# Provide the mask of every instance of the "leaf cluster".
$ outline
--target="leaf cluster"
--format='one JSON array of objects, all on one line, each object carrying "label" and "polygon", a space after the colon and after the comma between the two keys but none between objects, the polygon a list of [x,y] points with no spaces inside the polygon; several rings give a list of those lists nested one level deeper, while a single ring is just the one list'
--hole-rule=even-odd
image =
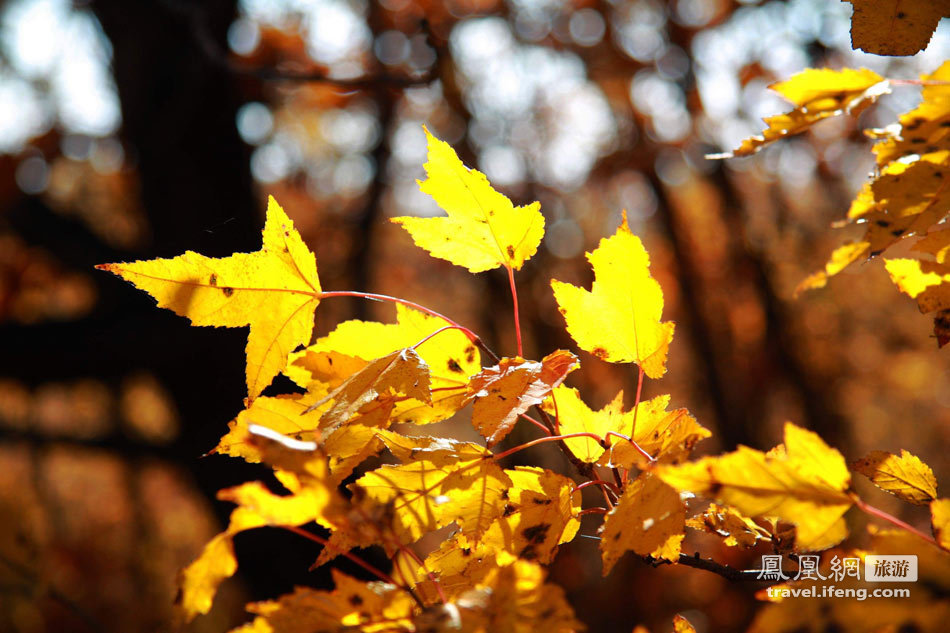
[{"label": "leaf cluster", "polygon": [[[277,600],[247,605],[254,617],[240,632],[353,631],[572,631],[582,629],[560,587],[546,581],[544,566],[578,534],[581,515],[603,514],[599,538],[605,576],[627,551],[652,562],[680,563],[692,559],[681,552],[687,528],[715,533],[729,546],[748,547],[767,540],[779,551],[801,552],[828,549],[848,536],[843,514],[862,502],[851,489],[851,474],[842,456],[812,432],[787,424],[784,443],[765,453],[745,446],[725,455],[687,462],[694,445],[711,434],[684,409],[670,409],[671,396],[663,395],[625,409],[623,393],[597,412],[563,382],[581,363],[571,351],[556,350],[539,360],[495,356],[473,332],[436,312],[397,298],[395,323],[347,321],[310,344],[314,311],[322,300],[355,293],[322,291],[314,258],[277,202],[269,200],[261,251],[214,260],[191,252],[172,259],[104,265],[196,325],[250,326],[247,347],[248,399],[213,452],[268,465],[284,489],[276,493],[257,480],[220,491],[218,498],[236,504],[228,525],[182,573],[180,606],[186,619],[209,611],[219,584],[237,571],[232,538],[242,531],[266,527],[286,529],[324,545],[315,566],[344,555],[380,579],[368,583],[335,571],[333,591],[302,588]],[[663,291],[650,273],[650,257],[625,220],[587,256],[596,277],[590,290],[552,279],[552,291],[576,346],[607,362],[636,364],[640,379],[662,377],[675,324],[663,321]],[[427,132],[429,150],[423,189],[447,212],[444,218],[396,218],[422,249],[476,273],[501,267],[508,272],[515,301],[514,273],[536,252],[545,230],[538,203],[516,207],[476,171],[467,169],[449,146]],[[914,504],[931,504],[936,541],[948,548],[950,500],[938,498],[932,472],[915,456],[873,453],[853,467],[883,489]],[[573,476],[534,466],[504,467],[501,460],[525,447],[544,443],[556,444],[577,467]],[[470,405],[471,421],[486,443],[465,442],[426,433],[426,425],[451,418]],[[520,420],[541,430],[539,439],[500,452],[494,450]],[[393,562],[388,573],[363,562],[356,550],[381,547]],[[264,397],[261,393],[282,372],[304,392]],[[582,488],[599,486],[605,505],[582,509]],[[419,540],[438,531],[445,539],[431,552],[417,550]],[[686,501],[697,496],[716,502],[700,513]],[[378,454],[386,463],[366,471],[360,465]],[[693,629],[679,616],[676,631]]]}]

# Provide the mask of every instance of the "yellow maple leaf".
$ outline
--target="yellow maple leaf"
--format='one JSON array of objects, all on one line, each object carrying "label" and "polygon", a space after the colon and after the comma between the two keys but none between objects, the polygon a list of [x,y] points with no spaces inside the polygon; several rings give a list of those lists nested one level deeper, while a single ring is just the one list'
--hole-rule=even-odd
[{"label": "yellow maple leaf", "polygon": [[[685,409],[666,411],[670,401],[670,395],[658,396],[648,401],[640,402],[635,409],[623,412],[623,391],[619,392],[614,399],[599,411],[592,411],[582,400],[577,390],[562,385],[552,392],[552,398],[546,400],[542,407],[546,411],[557,415],[561,434],[589,432],[605,438],[609,431],[633,438],[641,448],[661,462],[676,462],[686,457],[696,443],[712,434],[698,423]],[[645,458],[631,443],[615,436],[608,438],[609,450],[592,438],[569,438],[563,441],[577,458],[588,463],[599,463],[606,466],[628,468],[645,465]]]},{"label": "yellow maple leaf", "polygon": [[940,347],[950,342],[950,264],[902,258],[885,260],[885,266],[892,280],[902,292],[917,300],[919,310],[923,313],[936,312],[934,316],[934,333]]},{"label": "yellow maple leaf", "polygon": [[[319,339],[312,345],[292,354],[284,373],[302,387],[309,387],[314,380],[324,382],[341,371],[339,367],[341,358],[327,354],[343,354],[343,362],[352,357],[367,362],[406,347],[412,346],[450,324],[443,319],[397,304],[396,309],[397,322],[393,324],[353,320],[339,324],[330,334]],[[464,333],[456,329],[450,329],[439,333],[417,347],[416,351],[429,368],[432,393],[432,404],[413,399],[396,403],[394,419],[401,422],[428,423],[444,420],[456,412],[463,404],[469,377],[481,371],[480,352]],[[341,372],[354,372],[360,368],[348,367]]]},{"label": "yellow maple leaf", "polygon": [[606,515],[600,544],[603,560],[603,575],[607,575],[625,551],[632,550],[640,555],[673,561],[678,560],[685,527],[685,508],[678,493],[660,479],[649,473],[641,473],[637,479],[628,484],[616,506]]},{"label": "yellow maple leaf", "polygon": [[502,358],[498,365],[485,369],[471,379],[469,383],[469,398],[474,401],[472,416],[473,425],[487,440],[487,446],[492,447],[504,438],[511,431],[519,416],[532,406],[539,404],[564,380],[567,374],[580,366],[577,357],[565,350],[556,350],[540,361],[527,361],[521,358]]},{"label": "yellow maple leaf", "polygon": [[[692,415],[684,408],[667,411],[670,400],[670,395],[660,395],[650,400],[639,403],[637,407],[624,415],[618,430],[622,435],[633,438],[638,446],[660,463],[676,463],[686,458],[698,441],[711,436],[711,432],[700,425]],[[633,444],[620,438],[612,438],[610,450],[602,456],[599,463],[613,467],[619,466],[630,470],[634,465],[643,469],[647,466],[645,458]]]},{"label": "yellow maple leaf", "polygon": [[221,533],[212,538],[205,546],[198,558],[182,571],[179,580],[180,590],[176,600],[188,620],[200,614],[204,614],[210,611],[214,597],[221,582],[234,575],[238,566],[230,536],[226,533]]},{"label": "yellow maple leaf", "polygon": [[880,96],[889,92],[889,82],[875,72],[865,69],[844,69],[839,71],[828,69],[807,69],[784,81],[772,84],[768,87],[782,96],[797,107],[789,112],[764,119],[767,127],[761,134],[745,140],[736,149],[729,153],[710,155],[709,158],[724,158],[750,155],[772,142],[804,131],[821,120],[842,114],[850,114],[856,116]]},{"label": "yellow maple leaf", "polygon": [[545,582],[545,569],[536,563],[522,560],[516,560],[490,570],[476,589],[462,594],[457,602],[461,617],[461,629],[467,633],[494,633],[498,632],[515,633],[574,633],[585,628],[576,618],[560,587],[554,584]]},{"label": "yellow maple leaf", "polygon": [[905,56],[913,55],[926,48],[941,18],[950,15],[950,0],[846,0],[853,5],[851,36],[853,48],[878,55]]},{"label": "yellow maple leaf", "polygon": [[934,499],[930,504],[932,519],[932,527],[935,539],[940,546],[944,549],[950,551],[950,498],[944,498],[940,499]]},{"label": "yellow maple leaf", "polygon": [[332,401],[332,405],[324,410],[320,417],[320,432],[328,435],[349,421],[368,404],[381,398],[402,395],[431,404],[430,378],[428,366],[412,348],[404,348],[372,361],[358,371],[347,378],[320,400],[309,407],[308,412],[317,408],[326,402]]},{"label": "yellow maple leaf", "polygon": [[[560,385],[552,392],[551,397],[544,402],[542,408],[550,414],[556,414],[561,435],[583,432],[589,432],[604,437],[608,431],[622,432],[624,414],[623,407],[623,391],[619,392],[613,400],[598,411],[592,411],[582,399],[577,389]],[[582,437],[563,439],[565,444],[578,459],[587,463],[596,463],[606,449],[598,442],[591,438]]]},{"label": "yellow maple leaf", "polygon": [[947,124],[950,119],[950,79],[950,62],[944,62],[937,70],[930,74],[921,75],[920,79],[923,84],[921,103],[915,108],[899,116],[900,132],[890,132],[890,127],[884,130],[884,140],[875,144],[873,148],[878,166],[882,167],[894,161],[916,154],[930,153],[939,150],[950,149],[950,131]]},{"label": "yellow maple leaf", "polygon": [[419,183],[421,191],[430,195],[449,217],[430,218],[402,217],[391,219],[408,231],[416,244],[436,257],[466,268],[475,274],[501,266],[517,270],[536,252],[544,233],[544,220],[538,201],[524,207],[515,207],[508,198],[493,189],[485,176],[478,171],[467,169],[449,145],[435,137],[425,129],[428,145],[428,159],[425,165],[427,180]]},{"label": "yellow maple leaf", "polygon": [[749,518],[743,515],[734,508],[711,503],[701,515],[687,519],[686,526],[691,528],[716,534],[723,537],[723,542],[726,546],[749,548],[755,546],[758,541],[770,538],[770,533]]},{"label": "yellow maple leaf", "polygon": [[321,428],[320,416],[332,403],[326,402],[316,410],[310,410],[314,403],[326,399],[326,387],[301,395],[285,395],[257,398],[230,423],[228,432],[211,453],[240,457],[251,463],[262,462],[263,458],[249,429],[253,425],[267,428],[291,439],[318,443],[329,458],[329,466],[333,482],[338,483],[348,476],[359,463],[382,450],[383,444],[376,434],[380,429],[391,422],[392,402],[387,402],[364,406],[358,414],[344,425],[333,429]]},{"label": "yellow maple leaf", "polygon": [[666,372],[666,358],[674,330],[673,322],[660,322],[663,306],[663,294],[659,283],[649,275],[650,259],[640,239],[631,232],[624,212],[622,223],[614,235],[601,240],[597,249],[586,254],[596,276],[591,291],[555,280],[551,283],[560,312],[564,315],[568,331],[579,347],[605,361],[617,363],[636,362],[650,378],[658,378]]},{"label": "yellow maple leaf", "polygon": [[233,502],[239,506],[232,511],[227,529],[213,538],[205,547],[199,557],[182,572],[180,604],[188,620],[209,610],[219,584],[237,570],[237,564],[233,550],[232,539],[235,534],[250,529],[266,526],[299,526],[315,520],[326,526],[333,525],[345,504],[330,479],[326,459],[312,444],[307,451],[288,449],[296,441],[274,435],[257,436],[255,440],[265,460],[281,470],[280,481],[291,491],[290,495],[276,495],[260,482],[254,481],[222,490],[218,494],[219,499]]},{"label": "yellow maple leaf", "polygon": [[545,564],[552,561],[560,544],[571,541],[576,535],[581,523],[577,517],[581,509],[581,494],[572,480],[546,469],[535,467],[522,466],[504,471],[513,484],[507,492],[507,502],[502,515],[489,528],[482,539],[484,543],[500,551],[505,551],[520,558]]},{"label": "yellow maple leaf", "polygon": [[189,251],[175,258],[99,265],[99,269],[110,271],[152,295],[160,306],[187,317],[197,326],[250,326],[247,347],[246,381],[250,399],[255,398],[285,366],[289,352],[310,339],[315,309],[320,300],[321,290],[314,256],[305,245],[288,217],[271,196],[268,206],[261,250],[253,253],[237,253],[225,258],[211,258]]},{"label": "yellow maple leaf", "polygon": [[932,470],[918,458],[905,450],[901,450],[900,456],[882,451],[875,451],[851,464],[851,468],[867,477],[878,487],[904,500],[917,505],[925,505],[937,497],[937,482]]},{"label": "yellow maple leaf", "polygon": [[418,459],[402,465],[386,465],[365,474],[350,487],[364,492],[368,501],[374,504],[387,504],[392,508],[394,533],[401,543],[413,543],[424,534],[455,521],[463,534],[478,537],[502,513],[505,505],[504,495],[512,482],[484,448],[479,454],[456,459],[450,463]]},{"label": "yellow maple leaf", "polygon": [[817,434],[786,423],[784,449],[765,453],[741,445],[736,452],[675,466],[659,466],[656,471],[661,479],[678,490],[703,495],[733,506],[747,516],[781,519],[796,525],[796,548],[803,550],[822,550],[838,543],[848,534],[842,516],[853,505],[849,495],[850,475],[841,454],[826,445]]},{"label": "yellow maple leaf", "polygon": [[411,633],[417,630],[411,620],[418,610],[416,604],[405,590],[392,584],[380,582],[366,582],[353,578],[334,569],[332,573],[335,590],[325,591],[298,586],[293,593],[282,596],[276,600],[248,604],[246,609],[257,616],[252,623],[234,632],[259,633],[298,633],[358,631],[369,633],[396,633],[400,632]]}]

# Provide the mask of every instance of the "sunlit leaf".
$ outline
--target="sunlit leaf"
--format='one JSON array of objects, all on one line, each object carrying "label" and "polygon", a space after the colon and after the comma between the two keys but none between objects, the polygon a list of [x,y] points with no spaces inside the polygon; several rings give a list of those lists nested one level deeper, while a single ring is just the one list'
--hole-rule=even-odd
[{"label": "sunlit leaf", "polygon": [[735,508],[711,503],[702,515],[687,519],[686,525],[694,529],[701,530],[716,534],[723,538],[723,542],[726,546],[749,548],[755,546],[758,541],[770,538],[770,533],[752,520],[738,512]]},{"label": "sunlit leaf", "polygon": [[941,18],[950,15],[950,2],[946,0],[846,0],[853,5],[851,36],[853,48],[878,55],[904,56],[913,55],[926,48]]},{"label": "sunlit leaf", "polygon": [[[328,335],[319,339],[312,345],[291,355],[285,373],[300,386],[309,387],[314,380],[325,382],[335,374],[343,373],[345,377],[361,368],[351,364],[341,372],[339,365],[350,357],[361,359],[364,363],[418,343],[428,336],[449,325],[445,320],[411,309],[400,304],[396,306],[397,322],[392,324],[354,320],[341,323]],[[432,404],[413,399],[396,403],[393,418],[398,421],[421,423],[436,422],[447,418],[460,409],[465,398],[468,378],[481,370],[479,351],[466,335],[454,328],[438,333],[414,349],[429,368],[432,393]],[[329,355],[334,353],[344,355],[342,359]]]},{"label": "sunlit leaf", "polygon": [[663,293],[659,284],[649,273],[650,259],[639,238],[630,232],[625,213],[622,222],[614,236],[601,240],[597,249],[586,254],[596,276],[591,291],[555,280],[551,282],[559,309],[565,318],[568,331],[579,347],[605,361],[619,363],[636,362],[650,378],[658,378],[666,372],[666,358],[674,330],[673,322],[660,322],[663,308]]},{"label": "sunlit leaf", "polygon": [[783,450],[766,453],[743,446],[734,452],[676,466],[661,466],[656,470],[659,477],[678,490],[703,495],[732,506],[749,517],[774,517],[796,525],[796,548],[803,550],[821,550],[836,544],[848,534],[842,516],[853,503],[847,493],[850,483],[850,476],[842,456],[823,442],[816,434],[787,422]]},{"label": "sunlit leaf", "polygon": [[522,207],[515,207],[508,198],[493,189],[484,175],[477,171],[466,168],[448,144],[436,138],[425,129],[428,145],[428,159],[425,165],[427,180],[419,183],[421,191],[430,195],[449,217],[429,218],[401,217],[392,219],[410,233],[415,243],[433,256],[463,267],[474,273],[485,271],[501,266],[517,270],[536,252],[544,233],[544,219],[538,202]]},{"label": "sunlit leaf", "polygon": [[821,120],[842,114],[857,115],[882,95],[890,91],[889,83],[876,73],[866,69],[854,70],[806,69],[787,80],[770,85],[770,89],[780,94],[797,107],[786,113],[768,117],[764,121],[767,127],[761,134],[744,140],[741,145],[730,153],[711,155],[710,158],[724,158],[750,155],[772,142],[804,131]]},{"label": "sunlit leaf", "polygon": [[496,549],[508,552],[520,558],[541,563],[551,563],[559,545],[573,539],[581,525],[577,515],[581,508],[581,494],[572,480],[546,469],[524,466],[505,471],[513,485],[506,493],[507,502],[502,515],[485,533],[483,541]]},{"label": "sunlit leaf", "polygon": [[487,439],[489,448],[503,439],[513,428],[519,416],[533,406],[540,403],[565,379],[566,375],[579,366],[578,358],[565,350],[557,350],[540,361],[528,361],[521,358],[502,358],[498,365],[485,369],[471,379],[469,386],[469,398],[474,401],[472,417],[473,426]]},{"label": "sunlit leaf", "polygon": [[299,345],[307,342],[311,336],[315,308],[319,302],[321,290],[314,256],[305,245],[290,220],[271,196],[268,206],[261,250],[253,253],[237,253],[225,258],[211,258],[189,251],[175,258],[100,265],[96,267],[120,276],[154,297],[159,305],[189,318],[194,326],[250,326],[247,347],[246,379],[249,397],[254,399],[286,365],[288,354]]},{"label": "sunlit leaf", "polygon": [[677,491],[656,477],[645,473],[628,484],[618,503],[606,516],[600,545],[603,558],[603,575],[607,575],[624,552],[631,550],[641,555],[673,561],[678,559],[685,528],[685,508]]},{"label": "sunlit leaf", "polygon": [[950,499],[946,498],[932,500],[930,504],[932,519],[932,527],[935,538],[938,544],[945,550],[950,550]]},{"label": "sunlit leaf", "polygon": [[906,501],[919,505],[925,505],[937,497],[937,482],[932,470],[918,458],[905,450],[901,450],[900,456],[882,451],[874,451],[851,464],[852,468],[868,478],[878,487]]},{"label": "sunlit leaf", "polygon": [[458,459],[452,463],[438,463],[420,459],[398,466],[386,465],[365,474],[353,485],[364,491],[370,500],[378,504],[391,504],[395,521],[393,528],[398,538],[404,543],[414,542],[424,534],[453,522],[457,523],[464,534],[477,536],[484,532],[495,518],[502,514],[505,505],[504,494],[512,485],[510,479],[485,451],[476,457]]}]

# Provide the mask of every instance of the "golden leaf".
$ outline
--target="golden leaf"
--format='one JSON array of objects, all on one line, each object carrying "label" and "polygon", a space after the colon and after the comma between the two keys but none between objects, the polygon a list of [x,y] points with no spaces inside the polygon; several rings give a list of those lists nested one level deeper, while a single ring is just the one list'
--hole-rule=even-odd
[{"label": "golden leaf", "polygon": [[489,528],[482,540],[495,549],[508,552],[520,558],[546,564],[552,561],[559,545],[573,539],[581,525],[577,516],[581,508],[581,494],[572,480],[546,469],[535,467],[522,466],[505,472],[512,482],[512,486],[507,492],[507,502],[502,515]]},{"label": "golden leaf", "polygon": [[673,322],[660,322],[663,306],[663,294],[660,285],[649,273],[649,257],[639,238],[630,232],[625,212],[621,224],[614,236],[601,240],[597,249],[586,254],[594,270],[595,278],[591,292],[553,279],[551,283],[560,312],[564,315],[568,331],[579,347],[605,361],[619,363],[636,362],[650,378],[658,378],[666,372],[666,358],[674,330]]},{"label": "golden leaf", "polygon": [[517,270],[536,252],[544,233],[544,219],[538,202],[522,207],[515,207],[508,198],[493,189],[484,175],[477,171],[466,168],[448,144],[436,138],[425,129],[428,145],[428,159],[425,165],[427,180],[419,183],[421,191],[430,195],[449,217],[429,218],[401,217],[391,220],[407,229],[416,244],[436,257],[466,268],[475,274],[501,266]]},{"label": "golden leaf", "polygon": [[632,550],[640,555],[673,561],[678,560],[685,527],[685,508],[678,493],[671,487],[658,478],[648,473],[642,473],[637,479],[629,483],[618,503],[606,516],[600,546],[603,558],[603,575],[607,575],[625,551]]},{"label": "golden leaf", "polygon": [[851,464],[852,468],[868,478],[878,487],[904,500],[917,505],[925,505],[937,497],[937,482],[932,470],[918,458],[905,450],[901,450],[900,456],[882,451],[875,451]]},{"label": "golden leaf", "polygon": [[[353,320],[339,324],[330,334],[317,340],[313,345],[291,355],[285,374],[302,387],[309,387],[314,380],[325,382],[335,373],[346,376],[360,368],[349,366],[342,372],[338,366],[352,356],[365,362],[390,354],[399,349],[415,345],[431,334],[449,325],[447,321],[398,304],[396,308],[397,322],[392,324]],[[479,351],[466,335],[455,328],[438,333],[417,347],[416,352],[429,368],[431,389],[436,391],[432,395],[432,405],[413,399],[397,403],[393,419],[403,422],[426,423],[439,421],[448,418],[460,408],[465,398],[468,378],[482,370]],[[345,355],[341,358],[326,355],[334,353]]]},{"label": "golden leaf", "polygon": [[950,15],[950,0],[846,0],[853,5],[851,36],[853,48],[878,55],[904,56],[913,55],[926,48],[941,18]]},{"label": "golden leaf", "polygon": [[770,539],[770,533],[750,519],[740,513],[734,508],[711,503],[702,515],[687,519],[686,526],[696,529],[716,534],[723,537],[723,542],[726,546],[749,548],[755,546],[758,541]]},{"label": "golden leaf", "polygon": [[314,255],[309,251],[285,213],[271,196],[268,206],[261,250],[253,253],[237,253],[225,258],[211,258],[189,251],[175,258],[100,265],[96,267],[116,274],[153,296],[159,305],[189,318],[194,326],[250,326],[247,347],[246,379],[249,397],[254,399],[286,365],[288,354],[299,345],[307,342],[311,336],[315,309],[320,300],[321,292]]},{"label": "golden leaf", "polygon": [[563,349],[550,354],[540,361],[527,361],[521,358],[503,358],[498,365],[485,369],[469,381],[469,398],[474,401],[472,420],[474,427],[486,438],[489,447],[494,446],[510,432],[520,415],[533,405],[540,404],[565,378],[567,374],[580,366],[577,357]]},{"label": "golden leaf", "polygon": [[946,498],[932,500],[930,504],[932,519],[932,527],[935,538],[940,547],[946,550],[950,550],[950,499]]},{"label": "golden leaf", "polygon": [[890,91],[889,82],[875,72],[865,69],[844,69],[839,71],[828,69],[806,69],[787,80],[773,84],[768,87],[778,93],[797,107],[789,112],[769,117],[764,120],[767,126],[761,134],[745,140],[731,153],[709,155],[708,158],[722,158],[751,155],[769,143],[804,131],[821,120],[842,114],[857,115],[882,95]]},{"label": "golden leaf", "polygon": [[659,466],[656,472],[661,479],[678,490],[703,495],[730,505],[749,517],[773,517],[796,524],[796,547],[801,550],[822,550],[834,545],[848,535],[842,516],[853,503],[847,493],[850,483],[850,476],[842,456],[823,442],[816,434],[787,422],[785,426],[784,450],[766,453],[743,446],[734,452],[676,466]]}]

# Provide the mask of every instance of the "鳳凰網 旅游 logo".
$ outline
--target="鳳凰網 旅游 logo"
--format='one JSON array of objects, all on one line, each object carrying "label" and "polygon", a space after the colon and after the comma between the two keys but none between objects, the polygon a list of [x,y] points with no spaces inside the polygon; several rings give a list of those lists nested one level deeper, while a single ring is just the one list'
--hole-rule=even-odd
[{"label": "\u9cf3\u51f0\u7db2 \u65c5\u6e38 logo", "polygon": [[[910,588],[881,588],[854,586],[860,582],[869,583],[916,582],[918,577],[918,561],[916,555],[867,555],[863,557],[841,557],[835,555],[823,563],[817,554],[804,554],[797,556],[797,568],[789,569],[783,564],[784,556],[763,554],[757,580],[793,583],[805,581],[822,582],[827,584],[811,584],[807,586],[796,586],[785,584],[767,587],[766,593],[769,598],[854,598],[860,600],[871,598],[898,598],[910,596]],[[838,587],[832,583],[846,581],[849,587]]]}]

